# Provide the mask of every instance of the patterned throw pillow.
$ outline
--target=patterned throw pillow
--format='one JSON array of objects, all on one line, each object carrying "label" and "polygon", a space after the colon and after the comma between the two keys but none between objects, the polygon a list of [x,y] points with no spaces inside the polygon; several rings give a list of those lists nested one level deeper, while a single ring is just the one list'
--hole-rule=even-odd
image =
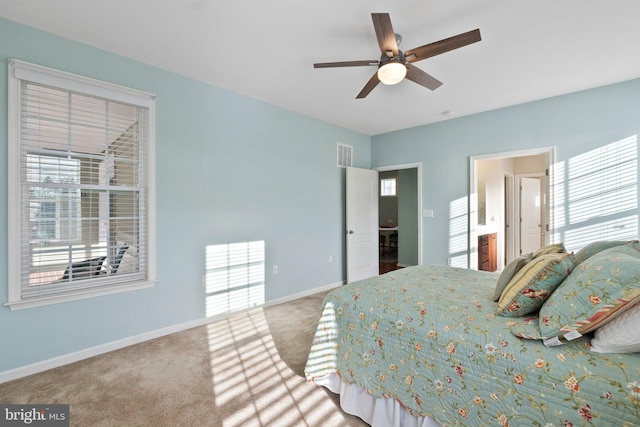
[{"label": "patterned throw pillow", "polygon": [[635,305],[611,321],[595,331],[594,337],[591,341],[591,350],[600,353],[629,353],[640,352],[640,303],[636,303]]},{"label": "patterned throw pillow", "polygon": [[542,306],[539,313],[539,325],[542,336],[546,338],[561,337],[571,340],[594,330],[610,321],[640,300],[640,251],[629,244],[607,249],[591,257],[586,261],[578,265]]},{"label": "patterned throw pillow", "polygon": [[552,253],[540,256],[527,263],[520,271],[516,273],[503,292],[498,303],[498,315],[510,317],[518,317],[537,312],[544,302],[571,272],[574,266],[572,255],[564,253]]},{"label": "patterned throw pillow", "polygon": [[602,251],[613,247],[622,245],[626,243],[625,241],[597,241],[589,244],[584,247],[578,251],[575,255],[575,261],[576,265],[580,264],[592,256]]},{"label": "patterned throw pillow", "polygon": [[496,287],[494,293],[492,297],[492,301],[498,302],[504,290],[508,284],[517,272],[521,270],[525,265],[533,259],[533,255],[534,254],[530,253],[516,258],[509,263],[503,270],[500,275],[496,283]]},{"label": "patterned throw pillow", "polygon": [[563,243],[560,243],[556,244],[552,244],[541,248],[533,252],[533,257],[534,259],[539,257],[543,255],[554,253],[565,253],[566,251]]}]

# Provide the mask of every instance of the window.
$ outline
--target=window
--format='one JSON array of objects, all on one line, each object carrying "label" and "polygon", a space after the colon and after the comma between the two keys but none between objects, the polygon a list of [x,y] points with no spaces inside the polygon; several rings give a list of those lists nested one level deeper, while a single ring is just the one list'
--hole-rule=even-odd
[{"label": "window", "polygon": [[397,178],[384,178],[380,180],[380,196],[396,196],[397,194],[396,192],[397,188],[396,186],[397,182]]},{"label": "window", "polygon": [[7,305],[13,310],[152,286],[155,280],[154,191],[154,143],[155,97],[150,94],[11,59],[9,77],[9,286]]}]

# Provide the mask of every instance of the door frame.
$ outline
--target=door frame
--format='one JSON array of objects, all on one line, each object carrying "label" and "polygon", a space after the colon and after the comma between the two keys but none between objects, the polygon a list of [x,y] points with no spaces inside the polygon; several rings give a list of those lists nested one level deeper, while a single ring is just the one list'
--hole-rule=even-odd
[{"label": "door frame", "polygon": [[516,222],[516,208],[515,204],[520,202],[515,200],[515,177],[513,173],[508,172],[504,172],[504,203],[505,201],[504,212],[505,218],[504,231],[505,235],[503,241],[504,248],[503,259],[503,265],[507,265],[508,261],[516,257],[516,241],[515,237],[517,220]]},{"label": "door frame", "polygon": [[423,264],[422,252],[422,245],[423,239],[422,230],[422,165],[421,161],[416,163],[410,163],[386,166],[381,166],[372,168],[380,172],[409,169],[417,169],[417,200],[418,210],[417,214],[418,228],[418,266]]},{"label": "door frame", "polygon": [[[555,164],[555,146],[544,147],[488,154],[469,156],[469,182],[468,205],[467,217],[468,221],[467,263],[467,267],[471,269],[477,269],[478,253],[478,189],[477,185],[478,175],[478,162],[482,160],[497,160],[511,158],[539,155],[546,155],[547,162],[546,169],[550,172],[544,190],[545,197],[550,196],[553,185],[553,180],[552,165]],[[544,215],[549,224],[552,217],[551,211],[552,207],[551,200],[547,199],[546,208]],[[549,232],[545,232],[545,240],[548,241]],[[513,197],[514,201],[518,197]]]}]

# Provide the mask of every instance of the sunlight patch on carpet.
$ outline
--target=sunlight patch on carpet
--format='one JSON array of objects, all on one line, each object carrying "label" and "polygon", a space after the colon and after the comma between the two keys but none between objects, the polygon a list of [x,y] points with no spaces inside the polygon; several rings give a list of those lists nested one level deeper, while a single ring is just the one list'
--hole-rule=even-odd
[{"label": "sunlight patch on carpet", "polygon": [[207,326],[211,368],[215,406],[225,409],[217,412],[227,414],[224,420],[220,420],[222,427],[299,425],[304,426],[327,425],[345,425],[345,416],[329,397],[324,389],[308,382],[303,378],[295,374],[280,357],[262,310],[256,310]]}]

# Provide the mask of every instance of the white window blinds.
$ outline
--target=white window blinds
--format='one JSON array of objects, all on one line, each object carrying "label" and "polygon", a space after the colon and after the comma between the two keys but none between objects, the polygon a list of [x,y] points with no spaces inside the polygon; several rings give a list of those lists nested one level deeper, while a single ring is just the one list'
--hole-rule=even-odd
[{"label": "white window blinds", "polygon": [[19,112],[18,165],[20,210],[19,217],[19,299],[119,284],[147,279],[148,236],[147,231],[147,187],[148,107],[124,101],[135,101],[135,97],[115,93],[110,97],[108,88],[97,86],[98,90],[91,90],[92,84],[79,84],[18,67],[15,76],[19,77]]}]

